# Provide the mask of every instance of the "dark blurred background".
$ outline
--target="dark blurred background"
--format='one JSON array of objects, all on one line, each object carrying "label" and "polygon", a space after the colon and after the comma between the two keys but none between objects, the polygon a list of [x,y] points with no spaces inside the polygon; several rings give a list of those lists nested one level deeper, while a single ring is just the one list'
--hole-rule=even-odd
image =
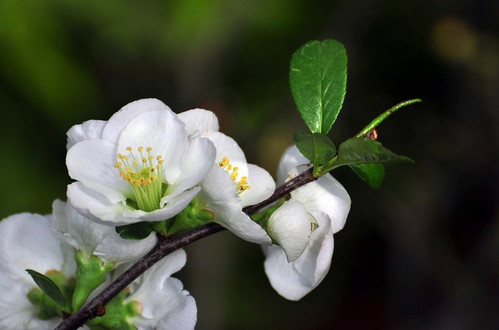
[{"label": "dark blurred background", "polygon": [[145,97],[157,97],[177,112],[201,106],[217,113],[222,131],[238,140],[250,162],[261,165],[273,174],[283,150],[292,143],[292,131],[304,128],[288,88],[288,68],[291,55],[302,43],[314,39],[334,38],[345,44],[350,59],[346,100],[330,136],[338,143],[358,132],[365,124],[382,111],[405,99],[421,98],[423,102],[404,109],[379,126],[380,140],[388,148],[417,160],[415,164],[388,167],[385,182],[379,190],[371,189],[346,168],[333,172],[351,194],[352,208],[345,228],[336,235],[332,268],[322,284],[299,302],[289,302],[277,295],[268,283],[263,270],[261,248],[238,239],[228,232],[216,234],[188,247],[188,265],[177,275],[198,301],[198,329],[499,329],[499,231],[498,198],[499,34],[499,1],[490,0],[458,0],[423,1],[377,0],[213,1],[197,0],[169,1],[7,1],[0,1],[0,218],[19,212],[50,213],[53,198],[65,199],[66,185],[70,182],[65,167],[65,132],[73,125],[89,119],[105,119],[128,102]]}]

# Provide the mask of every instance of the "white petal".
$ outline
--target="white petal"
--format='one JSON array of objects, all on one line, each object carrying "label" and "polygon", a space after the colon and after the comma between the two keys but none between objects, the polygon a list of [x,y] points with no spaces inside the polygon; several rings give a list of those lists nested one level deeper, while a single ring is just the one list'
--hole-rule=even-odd
[{"label": "white petal", "polygon": [[269,245],[271,244],[271,239],[262,227],[251,219],[250,217],[241,210],[240,206],[233,204],[210,204],[211,208],[209,208],[217,214],[224,214],[215,219],[214,222],[218,223],[239,237],[247,241],[258,244]]},{"label": "white petal", "polygon": [[0,222],[0,270],[1,278],[9,277],[26,284],[34,283],[31,277],[26,273],[25,269],[33,269],[40,273],[44,273],[50,269],[60,270],[64,261],[64,256],[61,250],[61,244],[50,228],[47,217],[35,214],[23,213],[8,217]]},{"label": "white petal", "polygon": [[263,228],[251,219],[247,214],[242,211],[241,201],[236,192],[234,183],[228,174],[218,166],[213,166],[203,182],[202,187],[202,191],[198,197],[200,202],[207,208],[215,213],[215,218],[214,222],[218,223],[240,237],[248,241],[261,244],[270,244],[271,240]]},{"label": "white petal", "polygon": [[27,295],[30,290],[36,287],[35,283],[32,280],[33,286],[21,285],[17,279],[11,279],[2,277],[2,281],[0,281],[0,291],[2,294],[0,297],[0,329],[26,329],[33,330],[48,329],[53,329],[63,320],[60,318],[54,318],[47,320],[42,320],[38,318],[39,308],[34,305],[27,299]]},{"label": "white petal", "polygon": [[183,112],[178,114],[178,116],[185,124],[186,129],[189,135],[198,134],[202,137],[208,137],[210,133],[218,132],[219,126],[218,120],[216,116],[213,112],[206,110],[197,108]]},{"label": "white petal", "polygon": [[215,155],[216,151],[215,148],[210,140],[203,138],[198,138],[191,141],[182,158],[182,171],[177,179],[167,188],[166,195],[162,202],[167,202],[172,197],[183,191],[187,190],[200,183],[214,164]]},{"label": "white petal", "polygon": [[160,221],[172,218],[185,208],[200,190],[199,186],[185,191],[168,200],[168,203],[161,208],[150,212],[139,210],[130,209],[121,203],[111,204],[106,199],[83,185],[79,181],[69,185],[67,191],[68,200],[75,209],[82,215],[90,220],[101,224],[119,226],[145,221]]},{"label": "white petal", "polygon": [[104,261],[118,264],[137,260],[150,251],[155,245],[157,241],[157,236],[153,231],[147,238],[139,240],[130,240],[122,238],[115,232],[105,238],[97,247],[94,252],[94,254]]},{"label": "white petal", "polygon": [[312,244],[308,246],[300,257],[292,263],[288,263],[284,250],[280,247],[275,245],[262,247],[266,256],[264,264],[265,271],[273,288],[282,296],[293,301],[299,300],[318,286],[328,272],[331,262],[334,245],[333,237],[330,231],[326,230],[326,235],[320,235],[324,233],[317,233],[319,229],[312,233],[323,237],[323,240],[318,239],[314,240]]},{"label": "white petal", "polygon": [[95,222],[103,224],[109,224],[120,225],[129,224],[121,218],[126,209],[122,202],[114,203],[115,204],[110,203],[108,199],[85,186],[80,182],[75,182],[67,186],[67,194],[68,200],[77,211],[85,217]]},{"label": "white petal", "polygon": [[305,207],[297,200],[291,199],[290,201],[286,202],[273,213],[269,218],[267,230],[269,234],[275,242],[285,250],[288,262],[295,261],[303,252],[309,243],[311,232],[312,234],[312,229],[311,224],[316,221],[307,211]]},{"label": "white petal", "polygon": [[310,161],[303,156],[296,147],[297,146],[293,145],[286,150],[284,154],[281,158],[278,169],[278,173],[277,180],[279,184],[283,184],[290,179],[289,175],[293,168],[301,165],[310,164]]},{"label": "white petal", "polygon": [[280,246],[273,245],[271,246],[262,246],[262,248],[266,257],[264,264],[265,272],[271,285],[280,295],[289,300],[298,301],[309,292],[308,279],[301,276],[301,274],[295,271],[292,264],[288,263],[286,255],[284,251]]},{"label": "white petal", "polygon": [[344,187],[334,178],[330,174],[326,174],[315,181],[307,184],[297,189],[291,193],[292,198],[295,198],[304,204],[308,211],[317,218],[321,212],[326,214],[331,222],[333,233],[336,233],[344,227],[351,205],[350,197]]},{"label": "white petal", "polygon": [[76,249],[82,251],[87,255],[95,255],[105,262],[122,263],[137,259],[149,251],[156,243],[156,236],[152,234],[144,240],[126,240],[121,238],[116,232],[114,226],[104,225],[93,222],[79,214],[72,206],[56,199],[53,204],[53,212],[54,216],[51,222],[52,227],[61,238]]},{"label": "white petal", "polygon": [[152,147],[151,153],[154,157],[158,156],[162,156],[163,164],[163,171],[166,179],[169,183],[174,182],[181,172],[181,166],[182,156],[188,146],[187,135],[183,124],[171,110],[163,110],[161,111],[151,111],[146,113],[142,113],[133,118],[129,122],[124,128],[119,138],[117,152],[127,155],[126,147],[131,147],[136,156],[140,157],[137,149],[141,146],[145,148]]},{"label": "white petal", "polygon": [[101,139],[102,135],[102,131],[105,125],[106,125],[106,121],[98,120],[88,120],[81,124],[75,125],[68,130],[67,135],[68,139],[67,140],[67,144],[66,146],[68,151],[73,145],[79,142],[86,140],[93,139]]},{"label": "white petal", "polygon": [[[169,312],[165,317],[161,318],[158,324],[158,329],[187,330],[194,329],[197,319],[197,307],[194,298],[186,290],[180,291],[182,288],[182,283],[178,280],[174,278],[170,278],[165,281],[163,290],[168,291],[172,293],[172,297],[169,297],[169,310],[163,309]],[[168,302],[164,303],[168,305]]]},{"label": "white petal", "polygon": [[240,198],[236,191],[236,187],[229,174],[224,170],[215,164],[214,164],[202,182],[202,191],[199,197],[207,204],[212,203],[229,203],[240,204],[241,202]]},{"label": "white petal", "polygon": [[[186,264],[186,254],[183,249],[179,249],[165,257],[147,270],[147,271],[131,284],[130,289],[131,290],[130,295],[126,300],[150,301],[152,302],[161,297],[161,289],[163,286],[164,279],[169,277],[174,273],[180,270]],[[158,307],[155,304],[151,304],[149,309],[145,308],[142,313],[146,318],[153,318],[155,314],[162,313],[154,308]]]},{"label": "white petal", "polygon": [[242,202],[243,207],[250,205],[256,204],[266,199],[272,195],[275,189],[275,183],[271,175],[264,169],[252,164],[248,164],[248,182],[250,189],[243,191],[240,195]]},{"label": "white petal", "polygon": [[228,136],[219,132],[215,132],[209,135],[209,139],[214,143],[217,153],[215,160],[218,164],[225,156],[227,158],[233,167],[238,167],[239,175],[237,179],[239,179],[243,176],[248,176],[247,164],[246,159],[244,153],[235,140]]},{"label": "white petal", "polygon": [[119,174],[119,170],[115,167],[117,161],[115,145],[105,140],[94,139],[80,142],[73,146],[68,152],[66,158],[66,162],[69,174],[72,178],[81,182],[82,184],[104,196],[112,203],[121,202],[125,200],[125,195],[130,194],[131,190],[129,183],[122,179]]},{"label": "white petal", "polygon": [[102,133],[102,138],[107,140],[111,142],[116,142],[118,139],[121,132],[131,119],[135,118],[139,114],[146,112],[160,110],[167,110],[171,111],[169,107],[162,102],[156,99],[143,99],[132,102],[128,104],[123,107],[112,116],[108,121]]},{"label": "white petal", "polygon": [[273,288],[281,295],[287,299],[292,300],[299,300],[319,285],[326,275],[330,268],[334,245],[333,235],[327,219],[323,214],[322,218],[317,219],[319,222],[319,227],[312,234],[310,238],[310,243],[299,258],[289,264],[283,249],[274,245],[270,247],[263,247],[266,258],[264,263],[265,271]]},{"label": "white petal", "polygon": [[52,205],[53,211],[53,216],[51,220],[51,227],[59,238],[76,249],[81,250],[88,255],[91,255],[100,242],[114,230],[113,227],[101,225],[90,221],[77,212],[69,203],[67,204],[59,200],[55,200]]},{"label": "white petal", "polygon": [[127,300],[130,301],[139,301],[142,305],[143,309],[140,317],[133,319],[132,322],[140,329],[149,329],[153,328],[164,329],[193,329],[197,319],[197,310],[194,299],[183,288],[182,284],[179,280],[169,277],[172,273],[178,271],[185,263],[186,258],[184,250],[178,250],[164,258],[148,270],[138,279],[131,286],[131,293]]},{"label": "white petal", "polygon": [[299,258],[294,263],[294,269],[301,274],[309,279],[309,283],[312,289],[316,287],[323,279],[329,270],[331,263],[332,256],[334,248],[334,241],[332,229],[326,217],[323,215],[317,218],[320,227],[313,232],[310,238],[310,243]]}]

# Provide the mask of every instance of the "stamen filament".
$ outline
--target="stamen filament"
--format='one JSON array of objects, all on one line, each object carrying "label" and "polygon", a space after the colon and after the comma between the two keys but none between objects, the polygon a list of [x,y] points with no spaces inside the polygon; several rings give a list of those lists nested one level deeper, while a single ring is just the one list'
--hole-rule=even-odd
[{"label": "stamen filament", "polygon": [[124,180],[128,181],[134,195],[132,199],[136,202],[138,209],[148,212],[153,211],[159,208],[160,201],[163,196],[162,193],[163,189],[162,168],[163,161],[161,156],[156,156],[156,164],[152,163],[155,158],[151,153],[152,149],[149,147],[146,149],[147,155],[143,153],[144,147],[141,146],[137,148],[140,158],[135,156],[131,147],[127,147],[128,155],[117,154],[118,160],[114,166],[120,170],[120,175]]}]

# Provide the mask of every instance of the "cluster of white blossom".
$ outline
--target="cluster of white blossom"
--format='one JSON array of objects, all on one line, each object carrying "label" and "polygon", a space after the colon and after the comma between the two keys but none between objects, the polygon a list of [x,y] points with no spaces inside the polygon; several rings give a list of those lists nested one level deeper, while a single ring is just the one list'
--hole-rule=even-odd
[{"label": "cluster of white blossom", "polygon": [[[144,99],[130,103],[114,114],[108,121],[92,120],[74,126],[68,132],[66,163],[70,177],[75,180],[67,189],[68,202],[54,201],[52,214],[46,216],[24,213],[11,216],[0,222],[0,329],[51,329],[61,321],[64,313],[74,313],[128,267],[152,249],[157,240],[156,233],[169,234],[211,222],[219,224],[243,239],[261,245],[266,257],[264,268],[273,288],[288,300],[299,300],[319,284],[329,270],[334,246],[333,235],[344,226],[350,207],[350,199],[345,189],[329,174],[301,187],[266,211],[263,221],[255,221],[242,210],[247,206],[257,204],[272,195],[276,185],[271,175],[260,167],[247,163],[244,153],[233,139],[219,131],[218,120],[212,112],[200,108],[177,114],[157,99]],[[197,308],[193,298],[171,274],[181,269],[186,261],[185,251],[177,250],[149,269],[106,307],[106,315],[89,321],[85,327],[103,329],[111,325],[126,329],[193,329],[196,322]],[[279,165],[277,182],[283,184],[311,166],[295,147],[289,147]],[[50,278],[69,299],[65,306],[56,303],[39,288],[26,269],[31,269]],[[133,240],[121,238],[115,227],[146,223],[152,230],[146,238]]]}]

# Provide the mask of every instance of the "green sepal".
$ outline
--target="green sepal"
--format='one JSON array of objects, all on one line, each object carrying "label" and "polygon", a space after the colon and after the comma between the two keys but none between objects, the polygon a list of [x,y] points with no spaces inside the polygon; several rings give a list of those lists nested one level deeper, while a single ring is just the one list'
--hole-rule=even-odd
[{"label": "green sepal", "polygon": [[47,276],[44,275],[34,270],[26,269],[28,273],[43,292],[55,302],[59,305],[66,307],[67,305],[67,300],[61,290],[55,282]]},{"label": "green sepal", "polygon": [[114,263],[106,263],[97,257],[95,256],[89,256],[80,251],[76,251],[75,256],[75,260],[77,264],[76,281],[76,285],[72,299],[72,306],[75,311],[79,310],[83,305],[92,291],[96,289],[100,285],[106,281],[107,274],[116,267]]},{"label": "green sepal", "polygon": [[316,178],[319,174],[315,172],[315,169],[319,169],[320,166],[328,162],[335,156],[336,152],[336,148],[332,140],[328,137],[322,134],[318,133],[312,133],[299,130],[295,132],[294,137],[294,141],[298,149],[302,154],[305,157],[311,161],[314,165],[314,175]]},{"label": "green sepal", "polygon": [[384,178],[385,173],[385,169],[383,164],[379,163],[369,163],[371,164],[366,164],[348,165],[357,175],[361,179],[365,182],[371,187],[377,190],[381,185]]},{"label": "green sepal", "polygon": [[38,287],[29,291],[27,295],[28,300],[34,305],[38,307],[39,309],[37,313],[37,317],[43,320],[47,320],[56,317],[60,317],[62,314],[61,310],[61,306],[57,303]]},{"label": "green sepal", "polygon": [[314,133],[318,133],[327,134],[335,121],[341,109],[346,92],[347,70],[347,55],[344,46],[340,43],[334,40],[326,40],[322,41],[312,41],[308,42],[299,48],[292,56],[289,75],[291,91],[297,107],[310,131]]},{"label": "green sepal", "polygon": [[167,220],[167,225],[165,229],[165,233],[159,233],[163,235],[168,235],[176,233],[193,229],[203,225],[209,222],[214,220],[215,214],[210,210],[201,207],[197,204],[197,200],[195,198],[191,203],[172,219]]},{"label": "green sepal", "polygon": [[133,301],[126,303],[125,302],[128,292],[127,288],[113,298],[110,302],[105,305],[105,315],[95,318],[85,323],[93,330],[103,330],[112,329],[135,330],[136,328],[129,319],[131,319],[140,315],[140,307]]},{"label": "green sepal", "polygon": [[395,164],[409,162],[414,162],[409,158],[402,155],[398,155],[383,146],[380,142],[365,138],[360,138],[354,137],[343,142],[339,147],[338,154],[332,161],[325,165],[320,170],[323,172],[328,172],[338,167],[346,165],[354,165],[376,163],[391,164]]},{"label": "green sepal", "polygon": [[151,223],[147,222],[137,222],[139,223],[128,224],[130,225],[116,226],[115,230],[121,237],[125,239],[138,240],[144,239],[148,237],[153,230]]}]

